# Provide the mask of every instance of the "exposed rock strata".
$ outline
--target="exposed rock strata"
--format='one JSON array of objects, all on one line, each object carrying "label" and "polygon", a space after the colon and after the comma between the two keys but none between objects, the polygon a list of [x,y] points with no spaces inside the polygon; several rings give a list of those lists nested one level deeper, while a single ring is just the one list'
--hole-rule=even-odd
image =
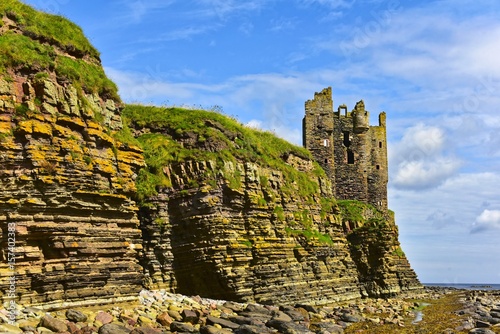
[{"label": "exposed rock strata", "polygon": [[[141,268],[138,263],[138,250],[142,248],[136,202],[130,198],[135,192],[135,173],[144,163],[141,148],[121,145],[111,135],[122,128],[119,103],[98,93],[85,92],[79,85],[58,76],[51,68],[41,69],[34,63],[31,70],[25,66],[9,68],[0,77],[0,218],[2,238],[0,248],[0,289],[5,300],[11,277],[16,277],[15,292],[18,302],[28,304],[59,304],[63,302],[107,300],[135,298],[142,284]],[[4,23],[0,36],[9,33],[13,40],[23,33],[23,28],[4,15]],[[15,250],[8,248],[9,226],[15,226]],[[64,51],[55,46],[56,54],[62,57]],[[15,253],[15,263],[6,259]]]},{"label": "exposed rock strata", "polygon": [[[83,106],[73,86],[64,87],[48,79],[37,84],[29,77],[17,76],[13,84],[2,83],[0,118],[0,207],[3,235],[7,236],[9,222],[16,225],[16,257],[15,266],[17,278],[16,293],[22,302],[33,303],[128,296],[135,295],[140,289],[141,269],[137,262],[137,251],[142,247],[136,203],[129,196],[135,192],[134,176],[136,169],[144,163],[140,148],[118,146],[107,133],[121,125],[118,110],[113,101],[103,101],[97,96],[88,96],[86,100],[91,106]],[[6,261],[1,261],[0,268],[3,283],[12,274]],[[7,239],[3,238],[2,248],[3,258],[7,259]],[[107,125],[96,120],[96,113],[102,114],[107,121]]]},{"label": "exposed rock strata", "polygon": [[[149,288],[168,288],[181,293],[195,293],[216,298],[274,303],[292,302],[313,303],[325,303],[369,296],[385,296],[420,287],[415,274],[400,249],[396,227],[391,217],[372,228],[363,228],[362,222],[351,221],[335,206],[326,212],[319,199],[329,193],[319,194],[309,203],[292,193],[284,192],[283,177],[280,172],[248,163],[228,164],[225,170],[216,170],[214,161],[184,163],[166,167],[166,173],[172,178],[173,187],[164,189],[142,212],[146,260],[144,265],[150,278]],[[239,169],[241,188],[232,189],[223,175]],[[206,176],[220,174],[214,187],[214,179]]]}]

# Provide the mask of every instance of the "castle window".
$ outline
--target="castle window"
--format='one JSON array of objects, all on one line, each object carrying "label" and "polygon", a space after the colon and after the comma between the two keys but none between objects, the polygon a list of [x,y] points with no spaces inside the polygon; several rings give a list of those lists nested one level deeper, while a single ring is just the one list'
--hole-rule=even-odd
[{"label": "castle window", "polygon": [[325,162],[326,164],[330,162],[329,161],[328,159],[325,159]]},{"label": "castle window", "polygon": [[382,148],[382,142],[380,140],[379,144],[379,148]]},{"label": "castle window", "polygon": [[354,164],[355,160],[354,158],[354,154],[351,150],[347,151],[347,156],[348,164]]},{"label": "castle window", "polygon": [[351,143],[350,140],[349,136],[349,132],[348,131],[344,131],[343,134],[343,144],[347,147],[349,147]]},{"label": "castle window", "polygon": [[328,139],[324,139],[323,142],[323,146],[328,147],[330,147],[330,140]]},{"label": "castle window", "polygon": [[376,169],[379,170],[380,170],[380,165],[376,165]]}]

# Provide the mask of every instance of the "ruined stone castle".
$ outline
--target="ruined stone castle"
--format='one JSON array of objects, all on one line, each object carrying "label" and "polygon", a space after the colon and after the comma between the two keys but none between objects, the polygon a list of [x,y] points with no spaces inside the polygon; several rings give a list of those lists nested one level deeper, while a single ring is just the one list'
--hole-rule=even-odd
[{"label": "ruined stone castle", "polygon": [[315,93],[314,99],[305,102],[305,116],[303,120],[303,144],[312,154],[315,159],[323,168],[332,182],[337,199],[359,200],[373,205],[383,211],[387,210],[387,190],[388,174],[386,128],[386,112],[379,113],[379,126],[369,126],[369,112],[365,110],[364,101],[359,101],[351,112],[347,112],[347,106],[343,103],[334,113],[331,86],[318,93]]}]

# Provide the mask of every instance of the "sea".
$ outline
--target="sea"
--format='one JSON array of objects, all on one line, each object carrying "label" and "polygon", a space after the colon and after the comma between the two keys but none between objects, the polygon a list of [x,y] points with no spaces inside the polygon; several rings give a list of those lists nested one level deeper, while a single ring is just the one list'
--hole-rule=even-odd
[{"label": "sea", "polygon": [[500,290],[500,284],[494,284],[472,283],[423,283],[424,286],[431,287],[447,287],[459,289],[474,290]]}]

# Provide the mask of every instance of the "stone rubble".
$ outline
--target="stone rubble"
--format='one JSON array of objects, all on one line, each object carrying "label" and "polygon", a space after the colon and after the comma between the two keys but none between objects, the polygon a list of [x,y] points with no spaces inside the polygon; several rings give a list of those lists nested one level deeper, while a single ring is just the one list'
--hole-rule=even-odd
[{"label": "stone rubble", "polygon": [[[0,333],[14,333],[37,334],[46,333],[97,334],[157,334],[161,333],[170,334],[198,333],[205,334],[258,334],[275,333],[298,334],[341,334],[351,324],[363,321],[369,321],[379,324],[390,323],[404,326],[404,319],[414,315],[415,303],[398,298],[392,299],[368,299],[341,306],[315,306],[298,304],[277,306],[241,303],[203,298],[197,296],[191,297],[167,292],[163,290],[155,291],[144,290],[140,293],[138,305],[101,306],[101,307],[61,310],[48,312],[32,307],[20,308],[15,326],[7,325],[7,314],[4,310],[0,311]],[[487,304],[489,317],[494,318],[497,314],[498,303],[481,296],[470,302],[482,305],[477,305],[477,312],[485,308],[481,303]],[[438,298],[442,293],[432,291],[412,293],[412,296]],[[484,333],[478,330],[470,333]],[[484,317],[476,320],[484,322]],[[463,309],[469,310],[473,306]]]},{"label": "stone rubble", "polygon": [[463,323],[457,330],[469,330],[469,334],[494,334],[493,328],[497,328],[497,333],[500,329],[500,291],[496,290],[490,291],[480,291],[475,290],[471,291],[468,291],[462,301],[465,306],[457,314],[468,316],[468,320]]}]

